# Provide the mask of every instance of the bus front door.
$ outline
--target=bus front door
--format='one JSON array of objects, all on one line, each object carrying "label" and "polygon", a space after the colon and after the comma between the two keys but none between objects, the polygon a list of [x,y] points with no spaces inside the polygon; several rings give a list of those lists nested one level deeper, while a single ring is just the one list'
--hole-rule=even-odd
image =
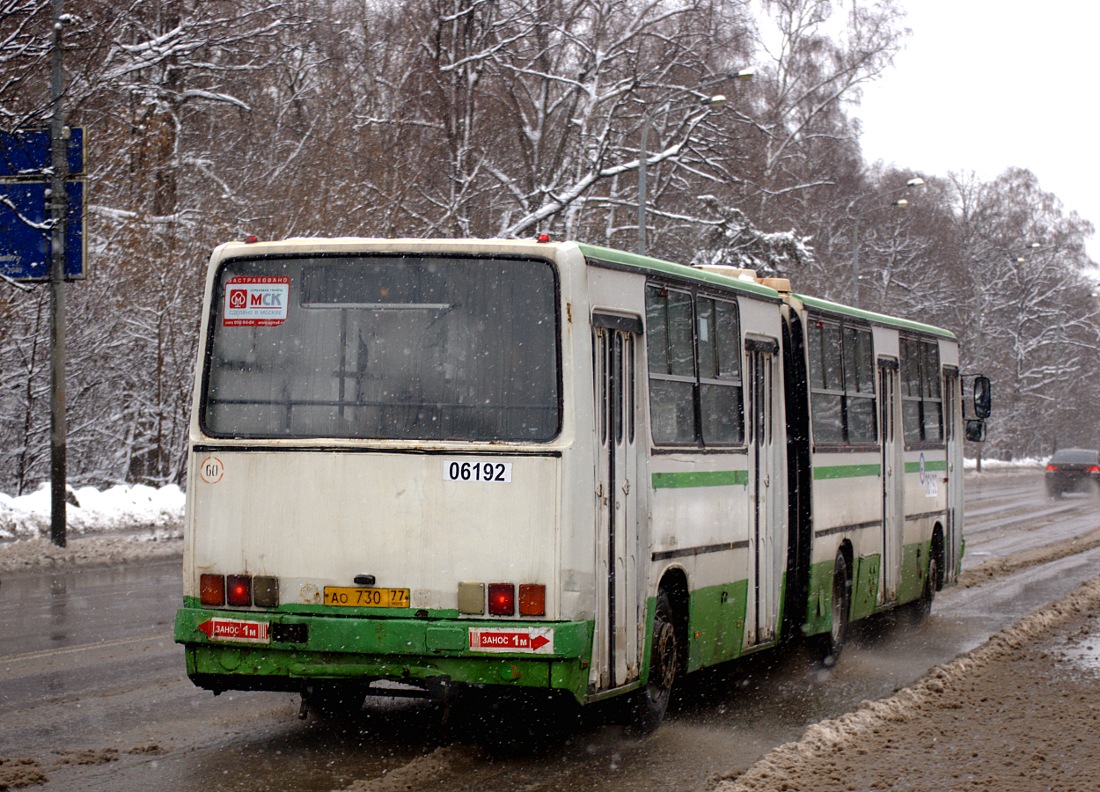
[{"label": "bus front door", "polygon": [[637,403],[636,362],[641,322],[637,321],[637,331],[616,317],[608,317],[608,327],[596,326],[593,334],[597,435],[597,524],[596,529],[597,592],[596,627],[594,642],[594,681],[600,690],[611,689],[638,679],[640,674],[639,651],[644,600],[640,589],[639,558],[637,429],[636,420]]}]

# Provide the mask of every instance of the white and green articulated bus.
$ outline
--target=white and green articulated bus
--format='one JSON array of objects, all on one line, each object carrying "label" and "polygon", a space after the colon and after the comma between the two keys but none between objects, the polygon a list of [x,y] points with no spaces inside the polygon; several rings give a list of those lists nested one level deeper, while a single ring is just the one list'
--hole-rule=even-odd
[{"label": "white and green articulated bus", "polygon": [[209,690],[300,691],[304,710],[358,707],[366,695],[554,694],[584,704],[621,696],[641,728],[659,723],[676,677],[798,638],[812,641],[823,659],[836,660],[849,622],[902,605],[924,613],[937,589],[956,580],[962,556],[962,441],[981,437],[989,403],[988,379],[974,379],[973,416],[965,420],[956,341],[946,330],[792,294],[787,282],[725,267],[690,267],[583,244],[548,241],[302,239],[222,245],[209,262],[190,436],[183,597],[174,628],[192,681]]}]

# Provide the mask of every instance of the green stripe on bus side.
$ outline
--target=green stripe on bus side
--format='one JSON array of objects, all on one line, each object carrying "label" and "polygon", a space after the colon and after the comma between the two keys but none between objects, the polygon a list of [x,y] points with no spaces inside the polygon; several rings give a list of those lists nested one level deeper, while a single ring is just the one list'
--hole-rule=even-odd
[{"label": "green stripe on bus side", "polygon": [[660,472],[652,474],[652,485],[654,489],[671,489],[705,487],[734,486],[748,486],[748,470],[735,470],[733,471],[701,471],[679,472]]},{"label": "green stripe on bus side", "polygon": [[[947,464],[945,460],[926,460],[923,465],[925,471],[947,471]],[[905,462],[905,473],[920,473],[922,462]]]},{"label": "green stripe on bus side", "polygon": [[828,480],[861,477],[876,477],[881,475],[881,466],[877,463],[869,464],[826,466],[818,466],[814,468],[813,479],[818,480]]}]

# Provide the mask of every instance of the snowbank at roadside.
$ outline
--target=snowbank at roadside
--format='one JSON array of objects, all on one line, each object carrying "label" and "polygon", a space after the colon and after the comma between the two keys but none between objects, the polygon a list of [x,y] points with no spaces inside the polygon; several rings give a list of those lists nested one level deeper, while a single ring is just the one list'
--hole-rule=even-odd
[{"label": "snowbank at roadside", "polygon": [[24,496],[13,497],[0,493],[0,571],[7,572],[90,564],[111,564],[177,556],[182,553],[184,494],[178,486],[172,485],[160,489],[139,485],[117,485],[103,491],[90,487],[78,488],[70,494],[76,500],[67,506],[66,548],[58,547],[50,541],[51,508],[49,486],[45,485],[35,492]]},{"label": "snowbank at roadside", "polygon": [[[993,459],[981,459],[982,472],[1009,472],[1017,470],[1036,469],[1042,469],[1045,465],[1045,460],[1030,458],[1011,461],[1004,461]],[[977,470],[977,458],[965,458],[963,465],[965,472],[973,472]]]},{"label": "snowbank at roadside", "polygon": [[[914,684],[885,699],[862,703],[856,710],[834,719],[824,720],[808,727],[800,740],[778,746],[737,777],[721,779],[711,788],[716,792],[771,792],[775,790],[826,790],[888,787],[867,787],[847,783],[858,764],[882,768],[884,752],[876,749],[874,739],[890,745],[898,741],[890,736],[915,731],[918,724],[930,725],[945,744],[965,740],[935,720],[938,713],[947,713],[944,722],[972,737],[979,732],[992,734],[988,753],[975,751],[973,757],[984,757],[990,769],[996,767],[996,749],[1011,746],[1017,757],[1037,756],[1039,764],[1047,764],[1039,738],[1030,748],[998,738],[997,724],[982,720],[967,724],[967,702],[965,694],[976,675],[1000,664],[1004,685],[1016,694],[1010,701],[1007,696],[999,715],[1009,718],[1026,718],[1035,708],[1026,704],[1032,681],[1026,674],[1019,675],[1019,660],[1027,650],[1038,654],[1043,665],[1053,665],[1047,653],[1049,640],[1042,637],[1057,627],[1100,607],[1100,577],[1085,582],[1067,597],[1048,604],[1013,625],[998,632],[980,647],[932,670]],[[932,744],[922,756],[903,756],[912,779],[917,779],[911,788],[945,788],[933,783],[924,786],[930,776],[920,770],[920,761],[945,762]],[[969,776],[963,773],[955,778],[968,789],[1006,789],[991,777]],[[1025,762],[1011,770],[1024,785],[1012,789],[1079,787],[1028,783]],[[1095,700],[1091,695],[1081,705],[1085,717],[1095,717]],[[1035,729],[1065,730],[1065,724],[1029,724]],[[1077,637],[1086,645],[1093,642],[1086,628]],[[1071,707],[1071,702],[1059,702],[1056,707]],[[1018,712],[1005,716],[1015,706]],[[961,779],[973,781],[968,787]]]},{"label": "snowbank at roadside", "polygon": [[[185,496],[179,486],[171,485],[158,489],[141,485],[117,485],[103,491],[87,486],[70,492],[70,501],[66,511],[68,536],[121,532],[181,530]],[[0,493],[0,542],[49,536],[51,519],[51,495],[49,485],[44,485],[35,492],[24,496],[13,497]]]}]

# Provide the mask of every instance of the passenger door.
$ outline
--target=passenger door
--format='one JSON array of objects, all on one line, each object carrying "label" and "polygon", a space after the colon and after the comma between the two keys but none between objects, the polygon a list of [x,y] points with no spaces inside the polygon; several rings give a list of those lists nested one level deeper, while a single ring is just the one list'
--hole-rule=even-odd
[{"label": "passenger door", "polygon": [[639,318],[594,314],[593,319],[593,339],[597,456],[597,515],[596,548],[598,596],[594,653],[600,690],[614,688],[637,679],[640,673],[639,647],[643,637],[640,627],[643,613],[643,598],[639,589],[640,579],[637,437],[637,360],[639,356],[641,322]]},{"label": "passenger door", "polygon": [[883,554],[880,583],[880,604],[894,603],[897,598],[902,558],[904,519],[904,445],[900,427],[900,386],[898,374],[898,360],[890,358],[878,358],[879,384],[879,414],[882,478],[882,520]]},{"label": "passenger door", "polygon": [[963,436],[961,424],[961,386],[958,369],[944,367],[943,389],[944,429],[947,450],[946,493],[946,532],[943,563],[939,573],[945,582],[956,581],[962,554],[963,514],[963,492],[962,487],[963,465]]},{"label": "passenger door", "polygon": [[785,446],[785,438],[779,435],[776,418],[778,409],[776,384],[779,346],[775,339],[764,337],[746,337],[746,441],[748,457],[750,572],[744,643],[745,648],[772,642],[776,639],[781,583],[777,554],[784,551],[780,537],[785,536],[784,517],[786,510],[785,497],[785,470],[779,457]]}]

